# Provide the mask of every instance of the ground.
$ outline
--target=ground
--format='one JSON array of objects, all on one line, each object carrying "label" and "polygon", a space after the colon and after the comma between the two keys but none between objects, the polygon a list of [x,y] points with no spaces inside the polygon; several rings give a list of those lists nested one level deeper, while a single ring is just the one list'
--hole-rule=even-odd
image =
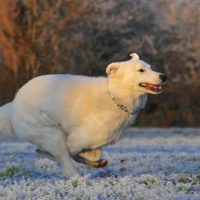
[{"label": "ground", "polygon": [[175,200],[200,200],[200,129],[194,129],[190,128],[184,129],[175,128],[167,129],[155,129],[157,128],[146,129],[132,128],[127,131],[126,136],[120,140],[117,144],[108,146],[103,149],[104,157],[108,160],[109,164],[106,168],[97,170],[81,164],[74,163],[80,172],[82,177],[69,180],[64,178],[60,167],[54,162],[46,158],[37,155],[35,146],[25,143],[0,143],[0,199],[7,199],[11,200],[18,199],[22,200],[36,199],[45,200],[50,199],[55,200],[60,199],[81,200],[93,199],[104,200],[110,199],[151,200]]}]

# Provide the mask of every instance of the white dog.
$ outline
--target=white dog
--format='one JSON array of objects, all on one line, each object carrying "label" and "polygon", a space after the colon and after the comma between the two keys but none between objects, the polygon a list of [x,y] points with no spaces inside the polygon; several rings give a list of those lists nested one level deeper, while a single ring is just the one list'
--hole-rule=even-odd
[{"label": "white dog", "polygon": [[106,165],[107,161],[101,158],[101,148],[105,145],[115,142],[119,138],[124,127],[128,125],[130,121],[134,121],[140,109],[143,108],[146,102],[146,93],[157,94],[161,92],[161,86],[167,81],[167,76],[158,72],[152,71],[150,65],[139,59],[137,54],[133,53],[130,60],[121,62],[111,63],[106,69],[107,77],[92,77],[72,75],[47,75],[38,77],[31,80],[20,89],[12,102],[0,107],[0,131],[2,136],[32,143],[38,147],[38,152],[48,156],[60,163],[63,168],[65,176],[70,177],[78,174],[72,164],[71,157],[75,160],[98,168]]}]

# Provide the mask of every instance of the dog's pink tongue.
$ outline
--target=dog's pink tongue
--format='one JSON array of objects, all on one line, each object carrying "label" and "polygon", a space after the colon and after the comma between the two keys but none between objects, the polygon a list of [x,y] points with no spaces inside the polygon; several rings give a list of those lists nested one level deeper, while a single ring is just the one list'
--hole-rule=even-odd
[{"label": "dog's pink tongue", "polygon": [[161,89],[157,86],[153,84],[148,83],[148,88],[152,90],[152,91],[159,92],[160,90]]}]

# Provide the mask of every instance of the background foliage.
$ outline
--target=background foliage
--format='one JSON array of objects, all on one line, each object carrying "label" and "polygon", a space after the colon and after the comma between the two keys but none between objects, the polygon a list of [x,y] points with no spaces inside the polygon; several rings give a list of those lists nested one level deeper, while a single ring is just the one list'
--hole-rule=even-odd
[{"label": "background foliage", "polygon": [[1,75],[0,82],[0,104],[10,101],[18,89],[28,80],[38,75],[50,73],[66,73],[92,75],[105,75],[105,67],[113,61],[120,61],[128,58],[129,53],[134,52],[138,52],[144,60],[152,64],[154,69],[167,73],[170,78],[166,91],[162,94],[158,96],[150,96],[146,110],[141,114],[138,124],[145,126],[200,126],[200,93],[199,89],[200,67],[200,1],[196,0],[157,0],[153,1],[143,0],[126,0],[122,1],[106,0],[51,0],[47,1],[39,0],[0,0],[0,71]]}]

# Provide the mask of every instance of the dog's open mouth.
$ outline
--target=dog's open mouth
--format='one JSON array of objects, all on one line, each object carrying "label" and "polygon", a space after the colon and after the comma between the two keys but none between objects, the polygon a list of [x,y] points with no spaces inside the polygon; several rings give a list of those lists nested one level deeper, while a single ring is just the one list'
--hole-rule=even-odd
[{"label": "dog's open mouth", "polygon": [[140,83],[139,86],[152,91],[158,93],[162,91],[162,85],[158,84],[144,83]]}]

